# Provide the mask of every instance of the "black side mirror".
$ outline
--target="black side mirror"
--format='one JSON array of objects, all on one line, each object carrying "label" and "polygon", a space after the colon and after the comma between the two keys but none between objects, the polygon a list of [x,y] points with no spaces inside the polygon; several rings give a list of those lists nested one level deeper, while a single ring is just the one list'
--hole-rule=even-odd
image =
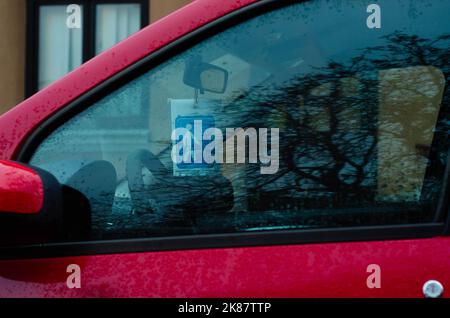
[{"label": "black side mirror", "polygon": [[199,58],[194,58],[188,61],[187,61],[183,79],[183,83],[198,90],[202,93],[206,91],[221,94],[225,92],[227,86],[228,78],[228,72],[224,69],[214,65],[202,62]]}]

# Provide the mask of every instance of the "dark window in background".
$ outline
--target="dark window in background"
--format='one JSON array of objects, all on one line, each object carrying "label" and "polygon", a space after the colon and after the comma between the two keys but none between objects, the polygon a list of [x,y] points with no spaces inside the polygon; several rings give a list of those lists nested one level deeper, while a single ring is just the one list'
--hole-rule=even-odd
[{"label": "dark window in background", "polygon": [[[26,96],[30,96],[66,74],[84,62],[126,38],[148,24],[148,0],[84,0],[79,1],[55,0],[29,0],[27,14],[27,69]],[[71,4],[78,4],[81,9],[81,28],[68,28],[66,22],[69,15],[66,8]]]}]

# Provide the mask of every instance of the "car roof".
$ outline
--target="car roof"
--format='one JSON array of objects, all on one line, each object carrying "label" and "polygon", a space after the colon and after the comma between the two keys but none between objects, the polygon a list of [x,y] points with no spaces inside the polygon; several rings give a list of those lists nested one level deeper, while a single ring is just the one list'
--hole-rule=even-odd
[{"label": "car roof", "polygon": [[115,74],[168,44],[198,28],[225,15],[257,1],[258,0],[196,0],[148,26],[78,67],[74,70],[16,106],[0,117],[0,159],[11,159],[17,150],[19,145],[37,126],[56,112],[86,92],[97,86]]}]

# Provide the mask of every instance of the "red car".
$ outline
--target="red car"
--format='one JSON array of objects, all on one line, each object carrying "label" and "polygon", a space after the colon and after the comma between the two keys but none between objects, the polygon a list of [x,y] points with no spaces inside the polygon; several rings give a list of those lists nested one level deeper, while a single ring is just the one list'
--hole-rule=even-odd
[{"label": "red car", "polygon": [[445,297],[444,287],[450,288],[449,170],[450,92],[450,1],[381,0],[377,1],[312,1],[197,0],[137,33],[69,73],[0,117],[0,297]]}]

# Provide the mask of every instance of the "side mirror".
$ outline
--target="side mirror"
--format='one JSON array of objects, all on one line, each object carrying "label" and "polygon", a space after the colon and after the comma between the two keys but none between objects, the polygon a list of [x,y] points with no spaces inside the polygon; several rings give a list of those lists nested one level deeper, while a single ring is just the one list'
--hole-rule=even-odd
[{"label": "side mirror", "polygon": [[26,166],[10,161],[0,161],[0,213],[9,213],[29,215],[38,214],[42,210],[44,203],[44,186],[42,178],[38,172]]},{"label": "side mirror", "polygon": [[[65,186],[61,186],[55,177],[48,172],[38,168],[11,161],[0,161],[0,246],[9,246],[22,244],[43,243],[71,236],[74,231],[74,219],[79,227],[81,222],[85,227],[87,215],[90,215],[89,203],[81,194],[74,190]],[[78,216],[74,218],[75,209]]]},{"label": "side mirror", "polygon": [[192,59],[186,63],[186,66],[183,78],[183,83],[198,90],[202,93],[206,91],[216,93],[224,93],[226,89],[228,80],[228,72],[224,69],[214,65],[202,62],[197,59]]}]

